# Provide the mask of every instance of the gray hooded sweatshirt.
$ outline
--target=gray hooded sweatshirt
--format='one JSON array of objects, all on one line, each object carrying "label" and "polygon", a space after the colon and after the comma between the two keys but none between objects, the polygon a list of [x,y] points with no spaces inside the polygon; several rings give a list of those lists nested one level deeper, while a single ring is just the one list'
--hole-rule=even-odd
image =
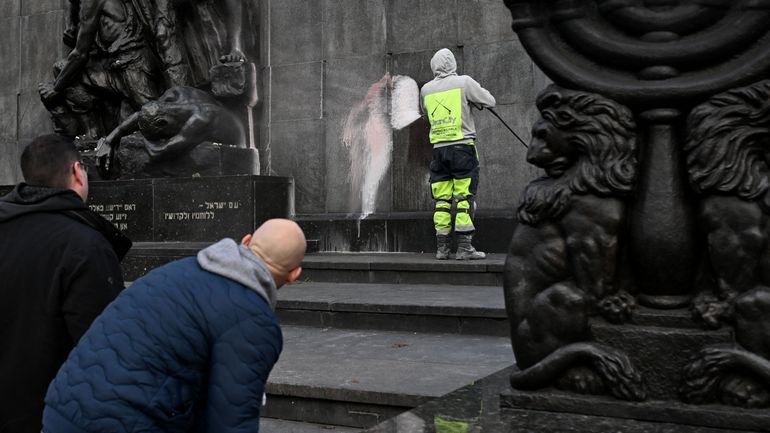
[{"label": "gray hooded sweatshirt", "polygon": [[424,85],[420,92],[421,102],[421,108],[428,116],[431,126],[430,140],[434,148],[463,143],[474,143],[476,136],[475,125],[469,101],[488,108],[494,107],[496,103],[495,98],[474,79],[466,75],[458,76],[456,71],[457,67],[455,57],[449,49],[444,48],[435,53],[431,61],[431,68],[434,74],[434,79]]},{"label": "gray hooded sweatshirt", "polygon": [[275,282],[265,263],[247,247],[237,243],[232,239],[224,239],[200,251],[197,256],[197,261],[202,268],[208,271],[240,283],[256,292],[268,302],[271,308],[275,309],[277,297],[277,290]]}]

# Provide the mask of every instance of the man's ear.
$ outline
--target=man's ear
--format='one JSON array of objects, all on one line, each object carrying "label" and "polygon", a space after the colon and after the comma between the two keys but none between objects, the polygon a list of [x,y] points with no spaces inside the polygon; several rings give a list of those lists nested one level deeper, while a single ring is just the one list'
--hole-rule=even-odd
[{"label": "man's ear", "polygon": [[298,267],[289,272],[286,278],[286,283],[288,284],[292,283],[298,279],[302,271],[302,270],[301,266],[298,266]]},{"label": "man's ear", "polygon": [[86,172],[86,168],[82,164],[80,161],[75,161],[71,166],[70,170],[73,177],[74,182],[78,185],[85,185],[88,181],[84,172]]},{"label": "man's ear", "polygon": [[244,236],[241,241],[241,244],[245,246],[248,246],[252,238],[252,234],[248,234]]}]

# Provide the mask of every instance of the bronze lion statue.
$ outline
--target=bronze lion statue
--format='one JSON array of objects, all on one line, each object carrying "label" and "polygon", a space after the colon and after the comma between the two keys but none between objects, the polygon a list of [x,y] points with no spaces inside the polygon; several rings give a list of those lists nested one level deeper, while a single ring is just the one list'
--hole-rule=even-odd
[{"label": "bronze lion statue", "polygon": [[532,140],[527,156],[527,161],[545,170],[545,176],[530,183],[521,196],[517,214],[518,224],[514,231],[504,269],[504,288],[506,308],[510,322],[512,344],[519,369],[511,377],[512,387],[519,389],[537,389],[555,384],[573,391],[584,393],[608,393],[625,400],[643,400],[646,393],[641,377],[625,354],[613,348],[589,341],[588,319],[597,312],[613,323],[622,323],[628,320],[636,301],[621,287],[619,272],[623,229],[626,217],[626,198],[633,192],[638,170],[635,120],[628,108],[597,94],[568,90],[552,85],[538,96],[537,105],[542,117],[532,128]]},{"label": "bronze lion statue", "polygon": [[762,407],[770,404],[770,273],[770,170],[770,79],[749,86],[730,90],[715,96],[693,109],[687,119],[688,135],[684,149],[691,186],[700,195],[699,224],[707,247],[696,286],[700,290],[691,307],[695,318],[709,328],[717,328],[725,324],[732,324],[737,345],[707,347],[694,357],[685,371],[682,395],[685,401],[700,403],[719,401],[729,404],[747,407]]}]

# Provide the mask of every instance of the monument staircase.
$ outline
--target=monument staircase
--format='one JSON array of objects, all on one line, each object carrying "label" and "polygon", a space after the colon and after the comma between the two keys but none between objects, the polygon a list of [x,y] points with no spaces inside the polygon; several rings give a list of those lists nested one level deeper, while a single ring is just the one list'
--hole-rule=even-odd
[{"label": "monument staircase", "polygon": [[[269,379],[261,430],[267,433],[346,432],[360,431],[471,383],[511,365],[513,361],[502,294],[503,254],[494,254],[485,260],[469,262],[437,261],[429,253],[316,253],[305,256],[301,281],[280,289],[277,312],[284,333],[284,350]],[[131,280],[168,261],[194,254],[211,242],[137,242],[123,263],[127,279]]]},{"label": "monument staircase", "polygon": [[[430,254],[402,253],[310,253],[304,260],[301,281],[280,290],[277,311],[284,332],[284,351],[269,380],[262,432],[358,431],[454,390],[510,365],[513,361],[503,303],[501,284],[503,256],[498,254],[485,260],[471,262],[435,261]],[[207,243],[167,242],[163,243],[137,243],[124,262],[128,279],[134,279],[153,267],[174,259],[194,254]]]}]

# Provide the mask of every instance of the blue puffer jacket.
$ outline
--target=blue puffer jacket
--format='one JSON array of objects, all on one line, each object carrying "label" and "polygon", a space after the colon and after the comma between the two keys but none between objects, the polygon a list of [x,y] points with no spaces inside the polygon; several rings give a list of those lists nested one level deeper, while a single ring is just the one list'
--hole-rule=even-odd
[{"label": "blue puffer jacket", "polygon": [[156,269],[137,281],[108,306],[82,338],[49,387],[43,419],[43,431],[47,433],[172,432],[259,432],[258,422],[265,382],[282,349],[282,334],[272,309],[276,292],[275,284],[265,265],[247,248],[227,239],[199,252],[198,258],[186,258]]}]

